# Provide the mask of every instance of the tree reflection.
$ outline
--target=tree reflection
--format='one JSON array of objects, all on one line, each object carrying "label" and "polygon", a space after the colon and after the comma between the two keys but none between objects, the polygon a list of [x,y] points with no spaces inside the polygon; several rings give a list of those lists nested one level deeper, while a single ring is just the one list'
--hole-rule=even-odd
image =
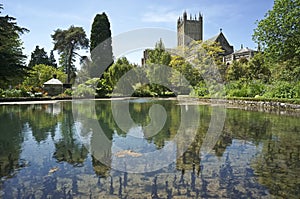
[{"label": "tree reflection", "polygon": [[107,177],[109,176],[110,168],[110,167],[104,164],[96,158],[93,155],[92,158],[92,162],[94,170],[96,175],[102,178],[103,177]]},{"label": "tree reflection", "polygon": [[84,162],[87,157],[88,151],[84,145],[81,142],[76,133],[75,124],[73,117],[72,110],[72,104],[70,103],[62,103],[62,111],[63,113],[61,118],[59,122],[59,126],[60,130],[61,138],[59,141],[55,142],[55,147],[56,149],[53,155],[59,162],[64,161],[69,163],[75,166],[79,166],[80,165]]},{"label": "tree reflection", "polygon": [[[184,128],[183,139],[176,143],[178,148],[185,144],[190,143],[188,149],[182,154],[178,154],[175,162],[160,170],[142,174],[133,175],[129,173],[111,170],[110,165],[113,155],[112,150],[115,137],[125,140],[130,132],[123,132],[118,126],[114,119],[111,108],[111,101],[95,101],[96,115],[84,104],[78,107],[78,111],[87,115],[89,119],[84,121],[74,120],[72,102],[63,102],[55,104],[10,106],[0,106],[0,177],[11,177],[16,169],[27,165],[21,159],[21,149],[24,137],[32,132],[34,144],[41,146],[46,143],[54,146],[52,153],[54,158],[42,159],[42,168],[35,169],[36,164],[21,174],[15,180],[17,188],[13,187],[8,183],[5,188],[5,196],[10,197],[25,196],[34,197],[35,192],[31,190],[31,185],[37,183],[30,181],[32,175],[36,175],[36,179],[42,176],[40,191],[42,198],[51,197],[96,196],[101,193],[103,197],[107,196],[118,197],[130,197],[143,192],[148,197],[173,198],[171,197],[192,198],[202,197],[207,198],[221,197],[236,198],[242,196],[250,198],[265,196],[270,193],[273,197],[290,198],[297,198],[300,194],[300,129],[299,118],[238,110],[228,109],[222,134],[211,152],[208,156],[203,157],[200,150],[209,127],[212,113],[212,108],[208,106],[186,106],[178,105],[176,101],[145,100],[141,102],[131,101],[129,110],[133,120],[140,127],[147,126],[151,121],[149,110],[153,104],[157,103],[165,108],[167,116],[166,122],[161,130],[156,134],[152,136],[151,132],[145,132],[145,143],[149,142],[154,149],[161,149],[177,135],[180,124],[189,122],[181,119],[182,111],[200,112],[199,128],[193,137],[188,127]],[[44,176],[54,166],[58,168],[57,172]],[[102,127],[104,135],[99,135],[96,124]],[[108,142],[104,144],[100,142],[102,136],[106,136]],[[65,182],[69,182],[68,186],[63,187]],[[61,161],[67,164],[56,164]]]},{"label": "tree reflection", "polygon": [[281,117],[274,117],[272,122],[273,126],[268,133],[268,138],[262,141],[263,144],[262,153],[253,163],[253,168],[255,169],[255,173],[259,176],[259,182],[264,185],[265,185],[270,189],[270,193],[278,197],[287,198],[298,198],[300,194],[300,126],[298,118],[292,118],[283,116]]},{"label": "tree reflection", "polygon": [[23,166],[19,161],[21,150],[21,145],[23,141],[22,129],[24,128],[24,124],[21,119],[21,114],[24,110],[20,107],[16,106],[0,106],[0,163],[0,178],[4,176],[9,176],[17,167]]},{"label": "tree reflection", "polygon": [[39,143],[45,140],[48,136],[50,132],[53,138],[55,131],[56,125],[62,115],[59,111],[60,109],[60,104],[33,104],[31,105],[27,105],[26,108],[22,114],[22,118],[24,122],[28,122],[29,126],[32,130],[32,134],[35,138],[35,140]]},{"label": "tree reflection", "polygon": [[237,139],[247,141],[258,145],[263,138],[264,140],[267,136],[267,132],[271,127],[271,122],[269,118],[265,114],[258,112],[247,112],[239,110],[228,109],[224,126],[222,134],[219,139],[214,148],[215,153],[218,157],[222,157],[227,147],[231,145],[233,139]]},{"label": "tree reflection", "polygon": [[[136,125],[143,127],[147,126],[151,120],[149,113],[150,108],[154,104],[158,104],[162,105],[165,109],[167,113],[167,119],[166,123],[160,132],[158,132],[153,136],[148,136],[146,131],[146,136],[149,143],[153,142],[158,148],[162,148],[164,146],[164,142],[169,140],[173,138],[176,134],[180,123],[180,112],[181,108],[180,106],[176,106],[176,102],[170,101],[148,101],[140,103],[132,101],[134,102],[129,103],[129,109],[132,119]],[[116,122],[112,113],[111,101],[96,101],[96,112],[99,123],[108,139],[112,140],[112,136],[114,132],[122,136],[126,136],[127,132],[123,132],[116,123]]]}]

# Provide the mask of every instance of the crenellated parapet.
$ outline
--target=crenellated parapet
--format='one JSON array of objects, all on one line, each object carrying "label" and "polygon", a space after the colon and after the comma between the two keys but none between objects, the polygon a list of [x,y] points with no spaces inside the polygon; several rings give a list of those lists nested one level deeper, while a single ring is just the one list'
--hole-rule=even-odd
[{"label": "crenellated parapet", "polygon": [[201,13],[199,11],[198,18],[195,14],[194,18],[191,13],[189,18],[188,20],[188,16],[186,10],[183,14],[183,16],[178,18],[177,23],[177,34],[178,46],[185,46],[189,44],[192,40],[201,41],[203,40],[203,17]]}]

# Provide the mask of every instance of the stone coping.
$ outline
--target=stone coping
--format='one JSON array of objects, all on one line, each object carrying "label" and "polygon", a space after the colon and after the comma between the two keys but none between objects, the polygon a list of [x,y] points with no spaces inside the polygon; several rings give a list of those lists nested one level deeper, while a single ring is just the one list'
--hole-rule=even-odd
[{"label": "stone coping", "polygon": [[[281,102],[268,100],[254,100],[248,99],[250,100],[244,99],[220,99],[200,98],[185,96],[180,96],[176,97],[159,98],[153,97],[145,97],[145,99],[164,100],[180,100],[179,105],[201,105],[224,106],[228,108],[236,108],[245,110],[265,112],[281,114],[291,114],[295,115],[300,116],[300,104],[294,104],[285,102]],[[65,98],[57,97],[41,97],[29,98],[23,97],[25,98],[0,98],[0,105],[6,105],[29,104],[46,104],[55,103],[59,101],[69,101],[74,99],[71,97],[63,97]],[[115,97],[113,98],[89,98],[96,100],[115,100],[134,99],[138,99],[142,97]],[[82,99],[83,100],[86,98],[77,98],[78,100]]]}]

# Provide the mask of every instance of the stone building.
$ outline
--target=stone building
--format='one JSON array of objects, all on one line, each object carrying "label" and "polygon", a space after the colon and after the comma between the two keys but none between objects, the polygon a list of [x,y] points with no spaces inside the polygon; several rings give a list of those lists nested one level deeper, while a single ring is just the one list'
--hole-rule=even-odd
[{"label": "stone building", "polygon": [[182,19],[181,17],[178,18],[177,25],[177,40],[178,46],[185,46],[189,44],[192,40],[198,41],[202,41],[203,39],[203,18],[201,14],[199,12],[199,16],[192,17],[192,15],[190,15],[190,19],[188,19],[186,11],[185,13],[184,11]]},{"label": "stone building", "polygon": [[232,61],[236,60],[237,61],[241,59],[242,58],[247,58],[245,59],[250,60],[258,51],[248,48],[249,47],[244,48],[243,45],[241,45],[241,49],[234,52],[228,55],[227,55],[223,58],[223,62],[227,64],[228,65],[229,65],[233,62]]},{"label": "stone building", "polygon": [[234,51],[234,47],[231,45],[230,44],[222,32],[222,29],[220,29],[220,33],[217,35],[207,40],[206,42],[214,42],[218,43],[221,47],[223,51],[224,52],[219,54],[219,55],[224,57],[225,56],[226,56],[233,53]]},{"label": "stone building", "polygon": [[[188,46],[189,45],[191,41],[203,41],[203,21],[203,17],[199,12],[198,19],[197,16],[192,17],[192,15],[190,15],[189,20],[186,12],[184,12],[182,17],[179,17],[177,21],[177,46],[180,47]],[[205,42],[209,43],[210,42],[215,43],[213,42],[219,43],[224,51],[224,52],[219,54],[225,61],[225,57],[233,53],[234,52],[234,48],[228,41],[222,31],[222,29],[220,29],[220,33],[213,37],[203,42]],[[142,66],[145,66],[148,57],[149,49],[145,49],[143,53],[143,57],[141,61]],[[168,49],[169,52],[172,52],[173,49]]]},{"label": "stone building", "polygon": [[147,61],[149,54],[148,56],[149,52],[150,49],[145,49],[143,52],[143,56],[141,60],[142,67],[143,66],[147,65],[146,64],[146,60]]},{"label": "stone building", "polygon": [[44,89],[48,94],[50,96],[55,96],[61,94],[63,91],[63,83],[55,77],[57,76],[55,75],[53,75],[53,78],[47,81],[43,84],[44,88]]}]

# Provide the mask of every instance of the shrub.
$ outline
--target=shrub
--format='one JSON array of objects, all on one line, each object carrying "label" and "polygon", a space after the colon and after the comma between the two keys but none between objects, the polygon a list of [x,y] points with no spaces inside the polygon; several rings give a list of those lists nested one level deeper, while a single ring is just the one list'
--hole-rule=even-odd
[{"label": "shrub", "polygon": [[243,87],[243,82],[239,80],[240,81],[232,81],[226,84],[226,92],[228,97],[243,97],[247,95],[247,91],[245,87]]},{"label": "shrub", "polygon": [[208,88],[204,82],[199,82],[197,86],[194,87],[192,95],[197,96],[203,96],[201,97],[207,96],[209,95],[209,91]]},{"label": "shrub", "polygon": [[98,94],[97,93],[98,88],[97,87],[100,82],[100,79],[98,78],[94,78],[87,80],[85,83],[81,84],[78,85],[76,89],[72,92],[73,96],[78,97],[94,97]]},{"label": "shrub", "polygon": [[262,96],[266,91],[266,87],[264,83],[258,80],[253,80],[246,84],[247,90],[247,96],[245,97],[249,97]]},{"label": "shrub", "polygon": [[106,97],[111,93],[113,89],[108,84],[106,79],[100,79],[96,90],[98,98],[99,97]]},{"label": "shrub", "polygon": [[293,88],[293,91],[295,95],[294,94],[294,98],[300,98],[300,82],[299,82],[295,83],[295,84]]},{"label": "shrub", "polygon": [[64,94],[68,96],[72,96],[73,90],[69,88],[67,88],[66,90],[65,88]]},{"label": "shrub", "polygon": [[78,97],[93,97],[97,94],[95,89],[89,86],[84,84],[81,84],[74,90],[73,95],[73,96]]},{"label": "shrub", "polygon": [[6,90],[2,93],[5,95],[3,96],[8,98],[11,97],[22,97],[22,91],[17,89],[8,89],[10,90]]},{"label": "shrub", "polygon": [[294,84],[286,81],[278,81],[273,84],[274,85],[269,85],[268,90],[265,94],[264,97],[271,98],[292,98],[297,97],[298,93],[298,85],[295,86]]},{"label": "shrub", "polygon": [[139,83],[135,85],[134,88],[134,94],[133,92],[132,96],[137,97],[154,97],[158,95],[158,94],[152,91],[151,90],[151,89],[149,85],[143,85]]},{"label": "shrub", "polygon": [[266,91],[266,87],[264,83],[262,81],[258,80],[247,81],[245,80],[239,80],[237,81],[233,81],[227,84],[226,87],[226,92],[228,97],[249,97],[262,96]]},{"label": "shrub", "polygon": [[3,98],[4,96],[4,91],[1,87],[0,89],[0,98]]}]

